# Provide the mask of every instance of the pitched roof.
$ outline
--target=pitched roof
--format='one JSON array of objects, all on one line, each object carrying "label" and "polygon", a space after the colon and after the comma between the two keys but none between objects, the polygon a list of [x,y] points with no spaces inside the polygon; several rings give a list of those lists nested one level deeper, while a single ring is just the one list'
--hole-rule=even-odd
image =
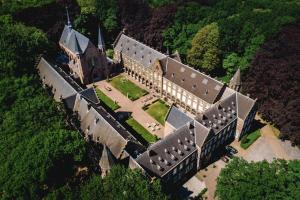
[{"label": "pitched roof", "polygon": [[170,81],[173,82],[198,97],[211,104],[215,103],[218,99],[222,93],[225,88],[224,84],[196,70],[195,70],[188,66],[179,62],[176,60],[169,57],[160,60],[160,62],[164,72],[164,77]]},{"label": "pitched roof", "polygon": [[254,106],[256,102],[256,100],[251,99],[251,98],[240,93],[237,93],[237,97],[238,113],[238,117],[244,120],[245,120],[251,110]]},{"label": "pitched roof", "polygon": [[206,139],[211,131],[211,128],[206,127],[199,122],[195,120],[194,119],[195,133],[195,142],[200,149],[202,148],[202,146],[204,143]]},{"label": "pitched roof", "polygon": [[67,26],[65,26],[60,39],[59,43],[69,50],[75,54],[81,53],[85,53],[86,50],[89,42],[89,39],[85,36],[73,29],[71,29]]},{"label": "pitched roof", "polygon": [[189,122],[190,122],[194,119],[191,118],[187,115],[181,111],[176,107],[173,105],[172,105],[166,117],[166,122],[167,122],[172,125],[175,129],[177,129],[181,127]]},{"label": "pitched roof", "polygon": [[[52,92],[54,93],[54,98],[57,102],[58,101],[62,100],[60,98],[64,99],[68,97],[77,93],[76,89],[73,87],[71,82],[67,81],[69,79],[65,79],[63,76],[67,77],[69,76],[60,69],[60,68],[53,66],[43,58],[42,57],[37,67],[39,75],[45,84],[52,88]],[[81,89],[76,83],[72,83],[77,85],[79,90]]]},{"label": "pitched roof", "polygon": [[204,112],[204,113],[198,116],[197,116],[196,120],[201,123],[204,127],[210,128],[216,133],[220,132],[223,128],[229,124],[237,118],[237,109],[236,96],[236,92],[225,99],[222,100],[215,104]]},{"label": "pitched roof", "polygon": [[150,175],[162,177],[166,174],[183,160],[196,150],[195,140],[194,133],[194,129],[189,126],[190,125],[185,125],[175,131],[174,133],[170,134],[163,139],[157,142],[148,148],[148,150],[138,157],[136,160]]},{"label": "pitched roof", "polygon": [[150,47],[145,45],[130,37],[125,35],[126,34],[121,34],[115,44],[114,50],[120,51],[121,52],[134,60],[139,63],[146,68],[151,66],[155,61],[155,60],[164,58],[166,56],[158,51]]},{"label": "pitched roof", "polygon": [[100,102],[97,96],[95,89],[92,87],[93,88],[88,88],[80,92],[80,93],[82,96],[95,104],[99,104]]}]

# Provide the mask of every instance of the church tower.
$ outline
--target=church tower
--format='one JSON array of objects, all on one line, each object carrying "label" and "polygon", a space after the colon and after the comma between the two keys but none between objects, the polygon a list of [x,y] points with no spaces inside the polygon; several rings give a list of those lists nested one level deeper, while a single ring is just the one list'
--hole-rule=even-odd
[{"label": "church tower", "polygon": [[230,88],[236,90],[238,93],[241,89],[241,85],[242,87],[241,80],[241,75],[240,70],[239,68],[231,79],[229,85]]}]

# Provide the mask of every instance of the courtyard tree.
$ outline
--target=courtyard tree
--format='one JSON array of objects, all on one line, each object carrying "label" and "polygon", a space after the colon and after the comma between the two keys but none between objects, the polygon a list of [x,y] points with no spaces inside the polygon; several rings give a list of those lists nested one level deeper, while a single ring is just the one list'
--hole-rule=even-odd
[{"label": "courtyard tree", "polygon": [[204,70],[209,72],[213,70],[218,66],[220,61],[219,58],[219,31],[218,24],[216,23],[212,23],[200,29],[193,39],[192,42],[192,46],[188,53],[188,63],[195,67],[196,68]]},{"label": "courtyard tree", "polygon": [[253,200],[270,199],[290,199],[296,200],[300,198],[300,161],[296,160],[291,161],[279,160],[275,160],[271,163],[266,162],[268,161],[254,162],[250,163],[240,158],[235,158],[222,170],[217,180],[216,196],[221,200],[238,200],[249,199]]}]

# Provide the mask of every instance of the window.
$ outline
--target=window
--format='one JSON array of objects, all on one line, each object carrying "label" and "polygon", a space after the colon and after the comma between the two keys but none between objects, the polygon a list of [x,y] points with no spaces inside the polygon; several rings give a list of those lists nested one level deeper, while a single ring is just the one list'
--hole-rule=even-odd
[{"label": "window", "polygon": [[183,167],[183,162],[181,162],[179,167],[180,171]]},{"label": "window", "polygon": [[177,171],[177,168],[174,168],[173,173],[173,175],[176,175]]}]

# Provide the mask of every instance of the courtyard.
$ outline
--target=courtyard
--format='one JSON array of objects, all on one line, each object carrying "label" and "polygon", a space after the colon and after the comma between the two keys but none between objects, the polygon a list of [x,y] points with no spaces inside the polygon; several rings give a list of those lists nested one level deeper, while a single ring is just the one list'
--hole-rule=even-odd
[{"label": "courtyard", "polygon": [[109,80],[109,83],[115,88],[120,91],[123,95],[127,96],[130,100],[134,101],[148,94],[148,92],[135,84],[131,81],[127,79],[127,77],[122,75],[118,75]]},{"label": "courtyard", "polygon": [[[153,92],[137,81],[125,78],[127,75],[122,74],[112,78],[110,81],[103,80],[87,86],[90,87],[95,87],[99,100],[116,113],[119,118],[125,120],[124,122],[128,127],[134,136],[147,146],[148,145],[153,143],[159,139],[164,137],[164,120],[169,108],[169,105],[163,101]],[[134,101],[127,97],[127,92],[136,97]]]}]

